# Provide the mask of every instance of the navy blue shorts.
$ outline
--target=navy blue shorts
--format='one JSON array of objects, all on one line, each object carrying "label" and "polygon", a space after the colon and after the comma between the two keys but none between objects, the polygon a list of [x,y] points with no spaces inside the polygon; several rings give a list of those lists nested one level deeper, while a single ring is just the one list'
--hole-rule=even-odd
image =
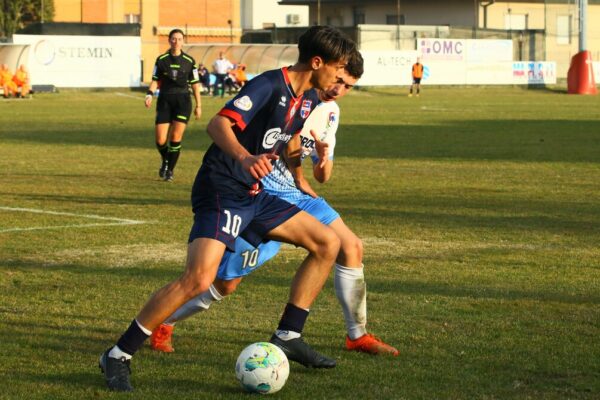
[{"label": "navy blue shorts", "polygon": [[216,192],[207,193],[195,199],[194,210],[194,222],[190,232],[188,241],[191,242],[197,238],[210,238],[218,240],[225,244],[229,250],[235,251],[235,238],[241,236],[252,245],[256,246],[265,240],[267,233],[300,212],[299,208],[277,197],[262,191],[255,196],[245,196],[241,197],[221,195]]}]

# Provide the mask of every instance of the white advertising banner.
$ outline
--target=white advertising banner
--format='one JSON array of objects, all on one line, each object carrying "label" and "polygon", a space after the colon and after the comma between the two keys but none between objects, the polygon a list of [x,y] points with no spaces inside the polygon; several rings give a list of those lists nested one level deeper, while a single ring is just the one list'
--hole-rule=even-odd
[{"label": "white advertising banner", "polygon": [[421,59],[426,72],[423,80],[423,84],[512,84],[512,64],[513,54],[512,41],[508,40],[455,39],[432,38],[425,38],[417,40],[417,52]]},{"label": "white advertising banner", "polygon": [[385,51],[369,50],[360,52],[364,59],[364,73],[358,84],[365,86],[384,86],[389,85],[393,86],[404,85],[410,85],[412,82],[412,66],[416,61],[417,55],[417,51]]},{"label": "white advertising banner", "polygon": [[596,85],[600,85],[600,62],[596,61],[594,61],[592,62],[593,66],[594,80],[595,81]]},{"label": "white advertising banner", "polygon": [[556,72],[556,62],[528,61],[512,62],[513,84],[556,84],[557,79]]},{"label": "white advertising banner", "polygon": [[49,84],[59,87],[135,87],[140,86],[141,74],[141,41],[139,37],[123,36],[84,36],[52,35],[13,35],[14,44],[30,44],[29,66],[32,84],[39,85]]}]

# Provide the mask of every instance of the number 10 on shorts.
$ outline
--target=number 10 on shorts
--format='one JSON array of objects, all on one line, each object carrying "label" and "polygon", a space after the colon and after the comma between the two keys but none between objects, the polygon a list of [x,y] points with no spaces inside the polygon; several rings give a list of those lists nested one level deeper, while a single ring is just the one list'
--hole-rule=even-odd
[{"label": "number 10 on shorts", "polygon": [[234,237],[238,237],[239,231],[242,221],[241,217],[238,215],[232,215],[229,210],[223,210],[226,217],[226,221],[224,226],[222,227],[222,231]]}]

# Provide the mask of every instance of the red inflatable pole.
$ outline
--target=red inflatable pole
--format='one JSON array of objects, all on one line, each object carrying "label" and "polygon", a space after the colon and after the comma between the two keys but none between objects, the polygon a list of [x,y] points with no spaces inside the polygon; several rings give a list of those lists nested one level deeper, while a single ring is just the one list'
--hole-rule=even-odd
[{"label": "red inflatable pole", "polygon": [[591,55],[590,51],[585,50],[578,53],[572,57],[570,66],[567,77],[568,91],[569,94],[597,94],[597,90],[595,82]]}]

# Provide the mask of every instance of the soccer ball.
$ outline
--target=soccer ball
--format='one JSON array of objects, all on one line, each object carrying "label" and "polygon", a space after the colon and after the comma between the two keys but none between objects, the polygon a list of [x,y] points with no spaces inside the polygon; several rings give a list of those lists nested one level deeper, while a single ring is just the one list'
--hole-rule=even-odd
[{"label": "soccer ball", "polygon": [[289,363],[287,358],[283,351],[278,347],[268,342],[259,342],[247,346],[240,354],[236,363],[236,376],[242,386],[246,391],[264,394],[268,394],[277,392],[284,386],[289,374]]}]

